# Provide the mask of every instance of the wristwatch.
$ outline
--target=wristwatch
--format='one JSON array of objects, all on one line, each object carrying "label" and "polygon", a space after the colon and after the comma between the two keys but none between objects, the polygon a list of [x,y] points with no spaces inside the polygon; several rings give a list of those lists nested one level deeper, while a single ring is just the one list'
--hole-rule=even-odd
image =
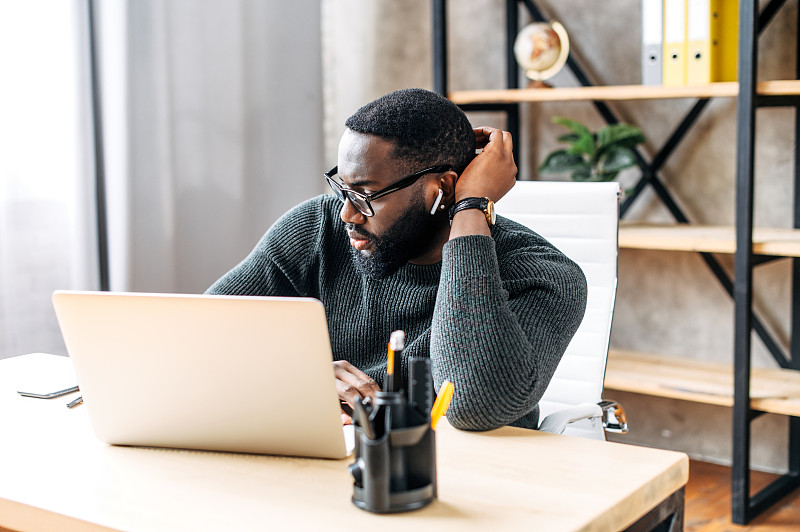
[{"label": "wristwatch", "polygon": [[496,219],[496,215],[494,209],[494,204],[492,200],[487,197],[469,197],[461,200],[455,203],[449,210],[449,218],[451,223],[456,213],[462,210],[471,209],[478,209],[483,212],[490,227],[495,225]]}]

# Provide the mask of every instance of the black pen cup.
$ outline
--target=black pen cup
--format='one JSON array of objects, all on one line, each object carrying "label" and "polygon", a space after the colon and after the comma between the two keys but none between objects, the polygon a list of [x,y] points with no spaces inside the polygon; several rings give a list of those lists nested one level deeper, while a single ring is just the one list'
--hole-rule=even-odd
[{"label": "black pen cup", "polygon": [[355,462],[349,467],[354,479],[353,503],[360,508],[375,513],[398,513],[422,508],[436,498],[435,434],[424,416],[407,404],[402,392],[379,392],[376,396],[370,417],[375,431],[366,431],[356,424],[355,431]]}]

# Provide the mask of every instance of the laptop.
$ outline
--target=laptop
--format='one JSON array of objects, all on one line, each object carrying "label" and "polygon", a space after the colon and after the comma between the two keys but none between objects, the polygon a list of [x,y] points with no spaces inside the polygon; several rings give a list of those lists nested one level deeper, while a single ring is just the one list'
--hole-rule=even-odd
[{"label": "laptop", "polygon": [[319,300],[308,298],[255,297],[105,292],[56,291],[53,295],[54,308],[94,432],[101,441],[119,445],[179,448],[338,459],[348,455],[332,364],[332,354],[324,308]]}]

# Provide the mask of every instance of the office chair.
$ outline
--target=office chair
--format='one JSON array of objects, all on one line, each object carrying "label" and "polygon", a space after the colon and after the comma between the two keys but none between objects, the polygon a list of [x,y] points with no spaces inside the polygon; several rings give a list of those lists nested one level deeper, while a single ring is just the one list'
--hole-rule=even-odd
[{"label": "office chair", "polygon": [[540,402],[540,431],[605,440],[605,432],[627,432],[627,422],[621,405],[601,399],[606,366],[617,283],[618,228],[619,222],[619,184],[615,182],[568,182],[520,181],[496,204],[497,213],[529,227],[548,240],[581,267],[587,279],[588,291],[586,313]]}]

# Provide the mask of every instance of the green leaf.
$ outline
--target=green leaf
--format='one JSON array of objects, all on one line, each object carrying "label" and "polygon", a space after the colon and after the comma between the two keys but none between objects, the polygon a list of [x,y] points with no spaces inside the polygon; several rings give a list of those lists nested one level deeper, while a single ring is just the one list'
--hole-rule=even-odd
[{"label": "green leaf", "polygon": [[589,167],[582,157],[570,153],[566,150],[556,150],[549,154],[539,168],[540,173],[550,175],[569,172],[581,166]]},{"label": "green leaf", "polygon": [[571,175],[572,180],[577,181],[592,181],[592,175],[591,168],[587,163],[586,165],[573,171]]},{"label": "green leaf", "polygon": [[572,134],[565,135],[559,138],[572,144],[567,150],[571,153],[577,155],[585,154],[591,157],[595,152],[595,137],[587,127],[579,122],[562,117],[553,117],[552,122],[566,127],[572,131]]},{"label": "green leaf", "polygon": [[636,159],[633,151],[629,148],[621,146],[612,146],[606,150],[598,160],[596,165],[598,173],[605,173],[614,172],[615,174],[621,170],[636,165]]},{"label": "green leaf", "polygon": [[588,136],[580,136],[567,151],[575,155],[586,155],[591,158],[595,156],[596,152],[595,141],[595,136],[591,134]]},{"label": "green leaf", "polygon": [[593,180],[598,181],[611,181],[616,178],[619,172],[617,170],[612,172],[601,172],[595,175]]},{"label": "green leaf", "polygon": [[646,140],[639,127],[624,123],[613,124],[603,127],[595,135],[584,125],[577,121],[562,117],[553,117],[552,122],[566,127],[571,132],[558,137],[558,141],[570,145],[566,148],[554,151],[548,156],[538,170],[543,174],[558,174],[570,172],[573,180],[580,181],[609,181],[615,179],[620,171],[636,164],[635,154],[631,149]]},{"label": "green leaf", "polygon": [[615,145],[619,145],[630,148],[645,141],[645,138],[642,132],[638,127],[623,123],[604,126],[597,134],[598,139],[597,146],[601,149]]},{"label": "green leaf", "polygon": [[558,124],[568,128],[574,133],[578,135],[583,137],[592,135],[591,131],[584,125],[577,121],[562,117],[554,117],[550,120],[555,124]]},{"label": "green leaf", "polygon": [[571,144],[575,142],[579,139],[579,135],[575,133],[570,133],[559,136],[557,139],[558,142],[566,143],[570,143]]}]

